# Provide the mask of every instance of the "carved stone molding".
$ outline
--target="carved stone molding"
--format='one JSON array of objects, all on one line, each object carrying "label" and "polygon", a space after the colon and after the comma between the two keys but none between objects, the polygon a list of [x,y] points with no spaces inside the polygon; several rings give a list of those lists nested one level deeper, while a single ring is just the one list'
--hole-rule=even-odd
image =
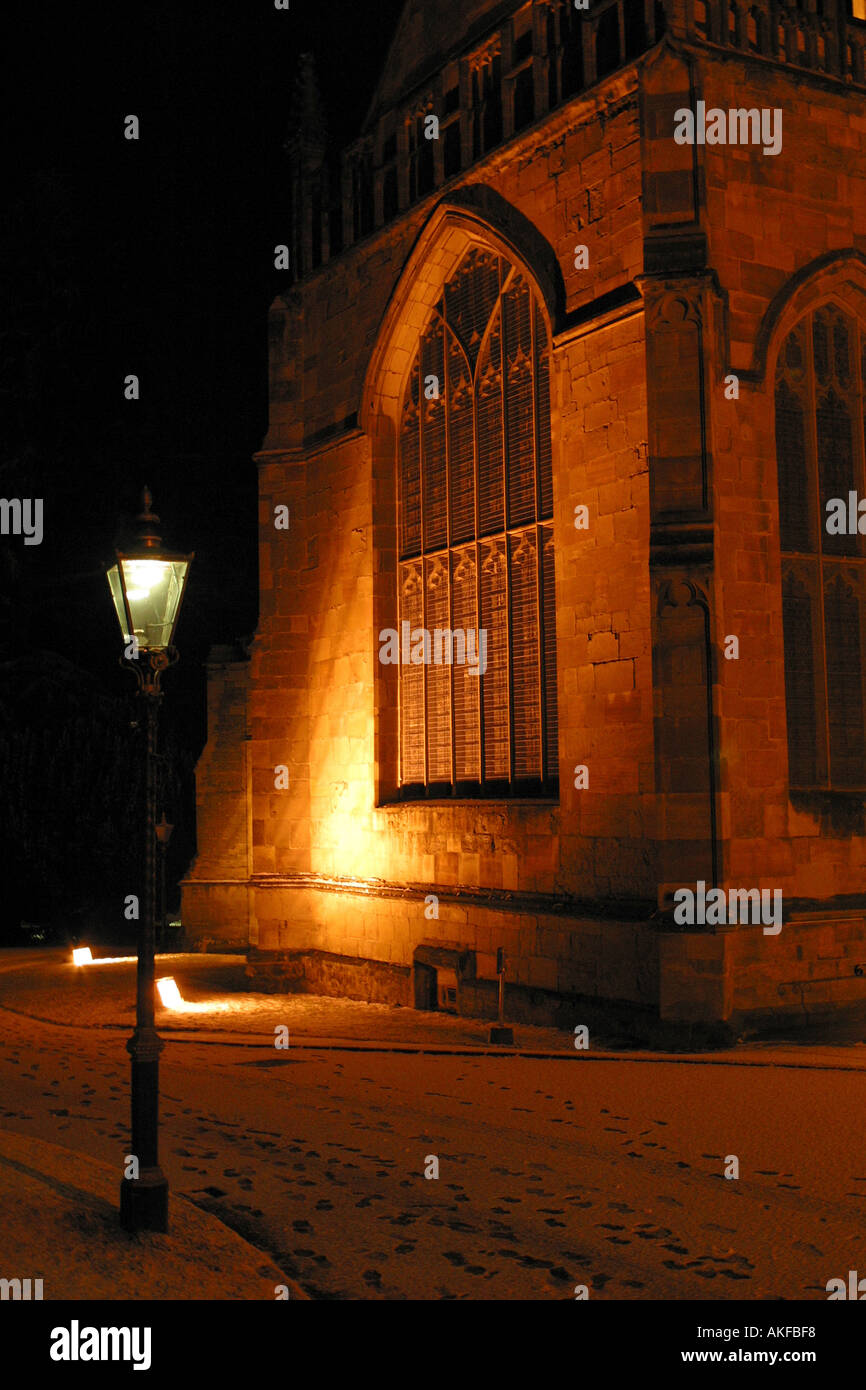
[{"label": "carved stone molding", "polygon": [[673,565],[701,566],[711,568],[714,561],[714,531],[711,520],[701,521],[690,520],[685,522],[660,522],[652,525],[650,531],[650,567],[667,567]]},{"label": "carved stone molding", "polygon": [[648,330],[658,325],[691,322],[703,328],[706,318],[704,305],[707,295],[719,295],[718,281],[713,271],[705,271],[697,274],[669,272],[659,274],[641,274],[634,279],[643,298]]},{"label": "carved stone molding", "polygon": [[706,585],[693,576],[673,575],[659,584],[657,610],[660,616],[667,608],[684,608],[699,606],[709,613],[710,603]]},{"label": "carved stone molding", "polygon": [[283,874],[259,873],[249,879],[252,889],[271,890],[306,890],[375,898],[422,902],[427,894],[434,892],[440,901],[524,915],[589,916],[620,920],[646,920],[656,908],[654,903],[636,899],[608,900],[601,901],[581,899],[564,894],[523,893],[477,886],[469,887],[431,883],[397,883],[385,880],[352,878],[301,872],[290,872]]},{"label": "carved stone molding", "polygon": [[481,47],[468,56],[466,61],[471,71],[476,72],[486,66],[496,58],[501,57],[502,43],[501,34],[494,35]]}]

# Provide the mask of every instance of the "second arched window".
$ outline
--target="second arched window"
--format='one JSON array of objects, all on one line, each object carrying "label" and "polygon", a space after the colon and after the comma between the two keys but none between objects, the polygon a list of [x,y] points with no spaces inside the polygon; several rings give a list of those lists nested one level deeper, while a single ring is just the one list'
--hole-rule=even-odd
[{"label": "second arched window", "polygon": [[866,423],[866,331],[838,305],[827,304],[802,319],[786,337],[778,357],[775,386],[775,415],[779,492],[789,781],[792,788],[848,791],[866,789],[866,549],[859,506],[864,493],[864,427]]}]

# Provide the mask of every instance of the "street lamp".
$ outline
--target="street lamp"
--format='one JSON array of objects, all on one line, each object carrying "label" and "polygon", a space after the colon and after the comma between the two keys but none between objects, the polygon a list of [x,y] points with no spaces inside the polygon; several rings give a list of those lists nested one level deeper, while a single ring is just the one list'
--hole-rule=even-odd
[{"label": "street lamp", "polygon": [[157,827],[156,822],[156,745],[161,673],[179,659],[172,641],[193,555],[165,553],[157,529],[160,519],[151,512],[152,496],[145,487],[138,539],[132,550],[116,552],[116,561],[106,574],[125,646],[121,663],[135,673],[144,710],[146,730],[146,810],[143,911],[140,925],[137,973],[136,1027],[127,1045],[131,1061],[132,1154],[137,1161],[137,1176],[121,1180],[120,1221],[127,1230],[168,1230],[168,1183],[158,1163],[158,1115],[159,1055],[163,1046],[154,1023],[155,880]]},{"label": "street lamp", "polygon": [[165,877],[166,855],[168,846],[174,826],[167,821],[163,810],[161,820],[155,825],[155,832],[159,847],[158,859],[159,865],[158,919],[159,926],[156,934],[157,944],[163,947],[164,943],[166,909],[165,904]]}]

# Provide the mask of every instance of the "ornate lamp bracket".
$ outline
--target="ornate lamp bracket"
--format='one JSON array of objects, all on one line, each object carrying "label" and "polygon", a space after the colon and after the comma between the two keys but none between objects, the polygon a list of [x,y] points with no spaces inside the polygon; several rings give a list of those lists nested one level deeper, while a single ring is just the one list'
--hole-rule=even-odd
[{"label": "ornate lamp bracket", "polygon": [[178,661],[178,653],[175,647],[171,646],[166,648],[140,651],[133,657],[125,654],[119,659],[119,663],[124,669],[131,670],[136,677],[140,694],[157,700],[162,697],[161,680],[163,672]]}]

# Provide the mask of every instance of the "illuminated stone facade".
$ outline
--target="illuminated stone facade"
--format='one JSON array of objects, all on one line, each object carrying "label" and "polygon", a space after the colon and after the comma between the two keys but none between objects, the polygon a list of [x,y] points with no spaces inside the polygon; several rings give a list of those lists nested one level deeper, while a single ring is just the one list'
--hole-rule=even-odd
[{"label": "illuminated stone facade", "polygon": [[[271,424],[260,454],[260,624],[249,651],[212,654],[209,741],[198,769],[199,853],[183,888],[188,939],[246,946],[256,987],[305,989],[433,1007],[438,975],[456,980],[456,1007],[469,1014],[494,1012],[496,948],[506,949],[511,1017],[568,1024],[615,1016],[640,1032],[679,1027],[730,1031],[866,1003],[866,750],[861,753],[866,652],[858,541],[835,549],[822,568],[820,510],[831,482],[865,496],[863,419],[866,325],[866,26],[842,0],[803,5],[596,0],[582,13],[565,1],[409,0],[360,140],[329,168],[311,71],[302,66],[290,167],[295,190],[294,283],[271,307]],[[536,376],[523,436],[508,373],[529,372],[530,328],[501,329],[502,419],[462,436],[457,394],[442,407],[442,488],[448,490],[474,447],[477,498],[491,427],[501,432],[506,498],[500,545],[511,633],[518,632],[516,554],[551,547],[556,571],[526,600],[546,638],[510,642],[510,752],[496,777],[493,733],[477,756],[463,738],[464,695],[433,709],[436,667],[429,668],[419,773],[406,740],[413,709],[406,670],[380,661],[380,631],[400,626],[402,576],[414,553],[405,523],[413,410],[439,418],[422,399],[431,322],[458,340],[471,316],[454,288],[474,255],[526,296],[550,389]],[[783,929],[676,923],[673,894],[699,883],[783,892]],[[772,154],[744,114],[740,143],[679,143],[677,112],[754,110],[780,122],[781,148]],[[509,471],[536,449],[536,509],[517,537]],[[436,533],[436,447],[424,441],[430,536]],[[481,499],[469,545],[479,571],[491,561]],[[456,347],[440,388],[471,374],[474,348]],[[807,355],[786,384],[779,351],[794,333]],[[831,383],[813,359],[825,323],[837,358]],[[524,728],[541,759],[537,784],[519,767]],[[833,649],[836,613],[852,615],[856,640]],[[458,594],[453,547],[437,567]],[[797,762],[805,731],[824,753]],[[836,584],[842,607],[833,610],[820,585]],[[780,475],[789,532],[780,537]]]}]

